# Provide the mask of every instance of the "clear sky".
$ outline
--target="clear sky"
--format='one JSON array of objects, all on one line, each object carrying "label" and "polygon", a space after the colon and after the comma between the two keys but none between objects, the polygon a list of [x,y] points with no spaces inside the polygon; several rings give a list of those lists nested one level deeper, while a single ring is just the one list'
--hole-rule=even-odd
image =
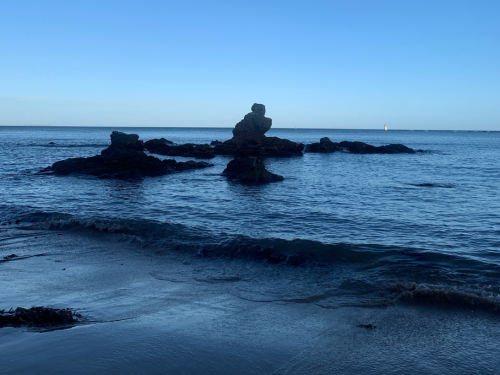
[{"label": "clear sky", "polygon": [[500,130],[500,0],[399,0],[395,1],[359,0],[331,1],[206,1],[103,1],[32,1],[2,1],[0,15],[0,125],[132,126],[205,126],[232,127],[247,113],[254,102],[265,104],[275,127],[340,128],[382,128],[386,122],[390,129],[445,129]]}]

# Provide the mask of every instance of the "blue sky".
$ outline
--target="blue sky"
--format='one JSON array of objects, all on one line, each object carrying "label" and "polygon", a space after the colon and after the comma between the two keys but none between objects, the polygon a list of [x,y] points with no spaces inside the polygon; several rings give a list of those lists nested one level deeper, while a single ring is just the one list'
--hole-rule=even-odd
[{"label": "blue sky", "polygon": [[209,126],[232,127],[247,113],[254,102],[264,103],[275,127],[334,128],[381,128],[385,122],[392,129],[445,129],[500,130],[500,1],[423,1],[241,1],[16,1],[2,2],[0,13],[0,125],[128,126]]}]

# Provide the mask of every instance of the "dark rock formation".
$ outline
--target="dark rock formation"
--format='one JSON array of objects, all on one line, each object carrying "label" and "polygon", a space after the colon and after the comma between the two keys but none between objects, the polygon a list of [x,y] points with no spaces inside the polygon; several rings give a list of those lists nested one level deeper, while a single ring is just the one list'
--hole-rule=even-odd
[{"label": "dark rock formation", "polygon": [[213,149],[210,145],[206,144],[196,144],[189,143],[173,147],[171,151],[168,155],[171,156],[179,156],[199,158],[209,159],[216,157]]},{"label": "dark rock formation", "polygon": [[220,144],[224,143],[217,140],[213,141],[211,141],[210,145],[213,146],[222,145]]},{"label": "dark rock formation", "polygon": [[301,156],[304,145],[287,140],[274,137],[266,137],[265,134],[271,127],[273,121],[269,118],[265,117],[265,105],[255,103],[252,107],[252,112],[245,115],[244,119],[237,124],[233,130],[233,138],[215,146],[214,148],[215,154],[243,156],[278,156],[282,157],[297,156]]},{"label": "dark rock formation", "polygon": [[306,146],[305,151],[305,152],[316,153],[331,153],[336,151],[340,151],[341,149],[337,144],[333,142],[327,137],[322,137],[324,138],[321,138],[319,143],[314,143]]},{"label": "dark rock formation", "polygon": [[261,139],[243,138],[239,138],[235,137],[214,148],[215,154],[226,155],[231,155],[244,156],[248,155],[259,156],[269,156],[282,157],[301,156],[304,145],[302,144],[293,142],[289,140],[276,137],[267,137],[263,136]]},{"label": "dark rock formation", "polygon": [[14,310],[4,311],[6,310],[0,310],[0,327],[11,326],[31,326],[42,327],[75,324],[81,316],[80,314],[76,314],[70,310],[66,309],[55,309],[41,306],[39,307],[33,307],[29,309],[18,307]]},{"label": "dark rock formation", "polygon": [[274,182],[283,180],[282,176],[274,174],[266,170],[262,159],[257,157],[250,157],[237,157],[228,164],[222,175],[226,176],[231,182],[232,180],[244,183],[251,183],[256,184]]},{"label": "dark rock formation", "polygon": [[97,155],[89,158],[73,158],[60,161],[55,163],[51,166],[44,169],[39,173],[50,173],[62,175],[66,175],[72,173],[78,173],[92,175],[102,178],[133,179],[141,178],[147,176],[158,176],[191,169],[196,169],[208,167],[213,165],[203,162],[196,162],[192,161],[184,162],[177,162],[174,160],[162,160],[144,153],[144,144],[139,139],[138,135],[121,133],[114,130],[111,135],[111,146],[101,152],[101,155]]},{"label": "dark rock formation", "polygon": [[237,123],[233,131],[233,137],[244,137],[253,136],[255,132],[255,134],[263,135],[271,128],[272,124],[272,119],[265,117],[266,110],[264,105],[255,103],[252,107],[252,112],[245,115],[244,119]]},{"label": "dark rock formation", "polygon": [[153,153],[161,155],[168,155],[174,146],[174,143],[165,139],[166,138],[162,138],[160,139],[155,139],[149,140],[144,143],[144,148],[150,152]]},{"label": "dark rock formation", "polygon": [[339,143],[340,148],[347,149],[350,153],[367,154],[372,154],[379,153],[384,154],[407,153],[416,153],[413,149],[407,147],[401,144],[392,144],[381,146],[376,147],[362,142],[355,142],[343,141]]},{"label": "dark rock formation", "polygon": [[384,154],[407,153],[416,153],[413,149],[407,147],[401,144],[392,144],[381,146],[375,146],[367,144],[363,142],[357,142],[343,141],[339,143],[332,142],[329,138],[325,137],[320,139],[320,143],[314,143],[306,146],[305,152],[316,153],[331,153],[336,151],[345,150],[352,153],[363,154]]},{"label": "dark rock formation", "polygon": [[145,142],[144,146],[149,152],[161,155],[172,156],[178,156],[200,158],[209,159],[215,157],[215,154],[212,147],[207,144],[197,144],[189,143],[181,145],[176,145],[172,142],[168,141],[164,138],[159,139],[155,139]]}]

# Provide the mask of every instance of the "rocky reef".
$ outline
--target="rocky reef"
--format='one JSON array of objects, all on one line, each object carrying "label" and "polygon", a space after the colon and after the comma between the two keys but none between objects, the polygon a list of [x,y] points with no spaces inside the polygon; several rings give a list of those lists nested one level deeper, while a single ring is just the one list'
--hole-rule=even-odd
[{"label": "rocky reef", "polygon": [[178,156],[198,158],[205,159],[210,159],[216,157],[213,149],[210,145],[206,144],[198,144],[188,143],[180,145],[177,145],[172,142],[165,139],[164,137],[160,139],[156,139],[150,140],[144,143],[144,148],[150,152],[156,154],[168,156]]},{"label": "rocky reef", "polygon": [[251,184],[260,184],[281,181],[285,178],[281,176],[270,172],[265,168],[262,158],[247,156],[245,157],[237,157],[233,160],[229,162],[226,168],[223,172],[222,175],[227,177],[228,180]]},{"label": "rocky reef", "polygon": [[23,326],[42,327],[48,327],[75,324],[79,322],[80,314],[77,314],[68,309],[57,309],[39,306],[40,307],[34,307],[27,309],[20,307],[6,311],[4,310],[0,310],[0,327],[10,326],[17,327]]},{"label": "rocky reef", "polygon": [[343,150],[358,154],[385,154],[408,153],[415,153],[415,150],[401,144],[392,144],[381,146],[375,146],[367,144],[363,142],[356,142],[344,141],[337,143],[331,141],[328,137],[320,138],[320,143],[314,143],[306,146],[304,151],[311,153],[332,153],[338,151],[343,151]]},{"label": "rocky reef", "polygon": [[139,136],[135,134],[127,134],[116,131],[111,132],[111,145],[106,149],[102,151],[100,155],[86,158],[71,158],[57,162],[39,172],[45,174],[50,173],[60,175],[65,175],[73,173],[92,175],[102,178],[131,179],[142,178],[148,176],[159,176],[182,171],[209,167],[214,165],[204,162],[198,162],[192,161],[182,162],[178,162],[174,160],[161,160],[144,152],[144,142],[139,140]]},{"label": "rocky reef", "polygon": [[301,156],[304,146],[303,144],[294,142],[276,137],[266,137],[265,134],[272,126],[272,119],[265,117],[266,110],[264,105],[255,103],[250,109],[253,111],[244,116],[244,119],[237,123],[233,131],[233,138],[215,146],[214,149],[215,154],[225,155],[246,156],[271,156],[282,157]]}]

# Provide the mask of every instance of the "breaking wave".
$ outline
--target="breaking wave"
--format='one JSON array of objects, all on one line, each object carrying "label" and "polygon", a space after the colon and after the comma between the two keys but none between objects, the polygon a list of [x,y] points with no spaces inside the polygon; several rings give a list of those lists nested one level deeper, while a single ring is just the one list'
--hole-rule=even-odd
[{"label": "breaking wave", "polygon": [[366,301],[359,305],[369,306],[399,303],[476,309],[499,312],[500,302],[500,266],[473,258],[430,251],[426,249],[406,248],[376,244],[324,243],[307,239],[255,238],[237,234],[216,233],[207,229],[143,219],[123,219],[95,217],[81,217],[65,213],[22,210],[11,210],[4,223],[27,229],[76,231],[82,234],[100,232],[129,237],[146,249],[150,248],[154,252],[183,252],[200,257],[238,259],[303,268],[320,273],[349,269],[349,275],[334,288],[318,293],[319,297],[290,298],[292,302],[302,300],[315,303],[322,307],[332,308],[328,301],[331,297],[346,296],[343,300]]}]

